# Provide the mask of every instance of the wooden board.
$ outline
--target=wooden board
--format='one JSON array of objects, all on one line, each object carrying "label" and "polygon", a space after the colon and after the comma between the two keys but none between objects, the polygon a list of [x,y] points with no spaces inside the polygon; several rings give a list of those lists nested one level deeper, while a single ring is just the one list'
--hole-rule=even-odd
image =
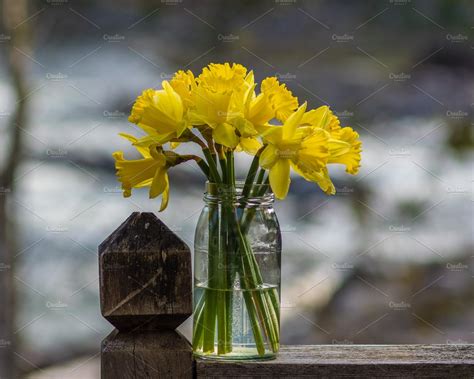
[{"label": "wooden board", "polygon": [[412,377],[449,378],[453,377],[462,378],[474,377],[474,345],[322,345],[304,346],[283,346],[277,359],[272,361],[236,362],[225,362],[200,359],[196,361],[196,368],[197,378],[296,378],[349,377],[353,378],[396,377],[410,378]]},{"label": "wooden board", "polygon": [[178,333],[170,330],[156,331],[122,332],[115,330],[102,342],[101,353],[101,379],[166,379],[170,378],[193,379],[193,368],[192,349],[188,341]]}]

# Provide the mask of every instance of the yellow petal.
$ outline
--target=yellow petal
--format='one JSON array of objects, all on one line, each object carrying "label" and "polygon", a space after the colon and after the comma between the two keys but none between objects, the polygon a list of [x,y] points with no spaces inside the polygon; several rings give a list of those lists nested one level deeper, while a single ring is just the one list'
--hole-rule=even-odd
[{"label": "yellow petal", "polygon": [[278,149],[273,145],[267,145],[263,151],[260,156],[259,161],[260,166],[266,169],[268,169],[272,167],[278,159],[279,157],[278,153]]},{"label": "yellow petal", "polygon": [[272,107],[267,97],[262,93],[251,100],[249,105],[247,117],[253,124],[258,125],[262,125],[268,122],[275,117],[275,111]]},{"label": "yellow petal", "polygon": [[164,112],[168,113],[169,117],[171,117],[175,123],[175,128],[179,128],[183,117],[184,109],[182,100],[179,95],[167,81],[163,81],[162,84],[164,91],[158,91],[159,103],[160,108]]},{"label": "yellow petal", "polygon": [[331,137],[328,141],[328,145],[331,156],[331,160],[342,155],[346,154],[350,149],[350,144],[344,141],[332,138]]},{"label": "yellow petal", "polygon": [[293,160],[300,170],[306,173],[317,172],[327,165],[329,155],[328,148],[328,141],[329,133],[322,129],[319,128],[314,130],[312,134],[307,137],[302,141],[295,158]]},{"label": "yellow petal", "polygon": [[265,96],[273,111],[273,117],[275,117],[281,121],[285,121],[295,110],[298,106],[298,102],[297,98],[293,96],[291,92],[287,89],[285,84],[280,84],[276,77],[268,77],[262,81],[261,88],[261,92]]},{"label": "yellow petal", "polygon": [[216,92],[204,86],[199,85],[196,89],[195,100],[195,106],[189,115],[191,123],[192,121],[197,120],[210,126],[216,124],[226,122],[229,115],[229,108],[232,97],[232,92],[229,91],[225,92]]},{"label": "yellow petal", "polygon": [[199,85],[207,88],[214,92],[229,92],[241,87],[245,80],[247,69],[242,65],[234,63],[231,66],[229,63],[219,64],[211,63],[201,71],[202,72],[197,79]]},{"label": "yellow petal", "polygon": [[148,148],[136,145],[134,144],[138,142],[138,138],[135,137],[131,135],[124,133],[119,133],[120,136],[129,141],[133,144],[139,153],[145,158],[150,158],[151,156],[149,152]]},{"label": "yellow petal", "polygon": [[283,140],[287,140],[291,139],[294,135],[296,130],[300,123],[306,109],[307,105],[306,101],[305,103],[300,106],[297,111],[292,114],[291,115],[285,122],[282,127],[282,138]]},{"label": "yellow petal", "polygon": [[254,127],[252,123],[246,119],[242,117],[237,117],[232,120],[232,126],[233,126],[239,131],[240,135],[244,137],[249,137],[254,136],[259,133],[258,132]]},{"label": "yellow petal", "polygon": [[335,187],[330,178],[329,175],[327,168],[323,168],[320,172],[314,172],[311,176],[312,181],[313,181],[318,184],[321,189],[327,194],[330,195],[334,195],[336,192]]},{"label": "yellow petal", "polygon": [[287,159],[278,159],[275,163],[270,169],[269,175],[270,183],[272,189],[277,199],[284,199],[288,192],[290,184],[290,161]]},{"label": "yellow petal", "polygon": [[341,129],[340,122],[337,116],[336,117],[330,109],[329,112],[328,117],[327,119],[324,128],[332,134],[332,133]]},{"label": "yellow petal", "polygon": [[162,145],[168,142],[172,139],[175,138],[176,134],[175,132],[170,132],[172,133],[161,134],[161,135],[154,133],[140,138],[136,140],[133,144],[138,150],[138,147],[149,147],[153,145]]},{"label": "yellow petal", "polygon": [[164,168],[157,169],[150,187],[149,195],[150,199],[151,199],[155,198],[163,193],[166,187],[167,183],[166,179],[167,175],[166,170],[165,168]]},{"label": "yellow petal", "polygon": [[330,195],[334,195],[336,191],[334,185],[330,179],[328,171],[326,167],[325,167],[319,172],[314,171],[309,173],[303,172],[296,164],[292,164],[292,168],[294,169],[296,173],[303,177],[305,180],[316,183],[326,194]]},{"label": "yellow petal", "polygon": [[182,120],[177,126],[176,132],[176,136],[179,138],[186,130],[191,128],[193,126],[186,121],[187,120]]},{"label": "yellow petal", "polygon": [[270,143],[276,145],[282,140],[282,126],[279,126],[267,124],[265,130],[261,131],[260,134],[262,138],[266,143]]},{"label": "yellow petal", "polygon": [[216,142],[222,145],[233,149],[237,146],[239,142],[239,137],[235,134],[235,130],[233,126],[227,123],[219,123],[213,130],[213,137]]},{"label": "yellow petal", "polygon": [[177,93],[178,93],[182,100],[184,107],[188,108],[194,105],[194,91],[196,87],[196,82],[193,73],[189,70],[185,72],[181,70],[175,73],[175,74],[170,82],[170,84]]},{"label": "yellow petal", "polygon": [[132,188],[141,187],[149,183],[150,179],[154,178],[156,171],[163,168],[165,161],[148,158],[136,160],[125,160],[123,156],[123,152],[119,151],[113,153],[118,180],[122,183],[122,187],[124,191],[124,196],[127,197],[131,195]]},{"label": "yellow petal", "polygon": [[301,125],[310,125],[316,128],[323,128],[327,125],[327,121],[331,113],[331,112],[328,106],[321,106],[321,107],[309,111],[304,114],[301,121]]},{"label": "yellow petal", "polygon": [[246,138],[242,137],[240,138],[240,142],[239,144],[242,149],[243,150],[249,154],[254,155],[255,155],[262,146],[262,143],[255,138]]},{"label": "yellow petal", "polygon": [[[337,132],[332,134],[333,137],[337,137],[337,140],[331,139],[329,143],[329,151],[330,155],[328,159],[328,163],[339,163],[346,166],[346,172],[353,175],[357,174],[360,167],[362,146],[358,133],[349,127],[344,127]],[[345,149],[340,147],[345,143]]]},{"label": "yellow petal", "polygon": [[181,99],[179,96],[165,80],[163,83],[164,90],[147,89],[137,98],[133,106],[129,121],[136,124],[146,132],[149,133],[154,131],[158,133],[167,133],[175,131],[180,124],[183,116],[183,107]]},{"label": "yellow petal", "polygon": [[169,181],[168,176],[166,173],[165,178],[166,185],[162,195],[162,199],[160,209],[159,211],[162,212],[167,207],[169,200]]}]

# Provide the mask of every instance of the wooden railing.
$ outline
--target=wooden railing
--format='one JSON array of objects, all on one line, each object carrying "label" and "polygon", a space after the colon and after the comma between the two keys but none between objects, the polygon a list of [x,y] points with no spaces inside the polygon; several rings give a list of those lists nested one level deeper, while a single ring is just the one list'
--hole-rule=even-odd
[{"label": "wooden railing", "polygon": [[335,345],[289,346],[283,347],[277,359],[270,361],[225,362],[193,359],[190,343],[175,329],[192,314],[192,289],[191,252],[187,245],[161,222],[153,213],[138,213],[133,214],[99,246],[100,298],[102,315],[116,328],[101,344],[101,374],[103,379],[192,378],[254,378],[387,377],[414,377],[463,378],[474,377],[474,345]]}]

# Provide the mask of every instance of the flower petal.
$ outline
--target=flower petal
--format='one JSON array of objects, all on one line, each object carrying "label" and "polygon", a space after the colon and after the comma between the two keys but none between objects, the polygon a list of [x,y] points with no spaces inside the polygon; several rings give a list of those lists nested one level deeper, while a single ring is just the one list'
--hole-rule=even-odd
[{"label": "flower petal", "polygon": [[161,212],[166,209],[167,206],[169,201],[169,181],[168,176],[169,175],[165,174],[165,179],[166,185],[162,195],[162,199],[161,204],[159,211]]},{"label": "flower petal", "polygon": [[179,69],[174,75],[170,83],[173,88],[180,96],[185,107],[188,108],[194,105],[194,91],[196,87],[196,82],[193,73],[189,70],[185,72]]},{"label": "flower petal", "polygon": [[234,127],[227,123],[219,123],[213,130],[213,137],[216,142],[220,144],[233,149],[237,146],[239,142],[239,138],[235,133]]},{"label": "flower petal", "polygon": [[298,101],[287,88],[285,84],[280,84],[276,77],[268,77],[261,82],[261,91],[275,114],[272,115],[281,121],[285,121],[295,110],[298,106]]},{"label": "flower petal", "polygon": [[137,149],[140,147],[145,147],[147,148],[153,145],[163,145],[168,142],[172,139],[175,138],[176,133],[174,132],[170,132],[172,133],[168,133],[160,135],[159,135],[155,133],[147,135],[138,139],[134,142],[132,143]]},{"label": "flower petal", "polygon": [[121,151],[118,151],[113,153],[118,180],[122,183],[122,188],[124,191],[124,197],[130,197],[132,188],[140,187],[147,184],[154,176],[159,169],[163,167],[163,163],[152,158],[148,158],[136,160],[125,160]]},{"label": "flower petal", "polygon": [[292,163],[292,167],[297,174],[301,176],[306,180],[318,184],[321,189],[328,195],[334,195],[336,192],[334,185],[329,177],[329,173],[326,167],[325,167],[319,172],[314,171],[309,173],[302,171],[296,164]]},{"label": "flower petal", "polygon": [[305,113],[302,118],[301,123],[305,125],[310,125],[316,128],[323,128],[326,126],[329,115],[330,116],[331,112],[328,106],[324,105],[316,109],[311,110]]},{"label": "flower petal", "polygon": [[330,155],[327,163],[339,163],[346,166],[346,172],[353,175],[357,174],[360,166],[362,146],[358,133],[349,127],[344,127],[335,133],[331,134],[338,139],[329,139],[329,151]]},{"label": "flower petal", "polygon": [[290,181],[290,161],[287,159],[279,159],[270,169],[269,175],[270,183],[272,189],[277,199],[284,199],[289,191]]},{"label": "flower petal", "polygon": [[150,158],[151,156],[149,151],[147,147],[140,146],[134,144],[137,143],[139,139],[131,135],[124,133],[119,133],[120,136],[125,139],[129,141],[134,145],[137,150],[142,156],[144,158]]},{"label": "flower petal", "polygon": [[156,172],[152,181],[149,193],[149,198],[151,199],[155,198],[163,193],[166,188],[167,184],[167,176],[166,169],[164,168],[159,168]]},{"label": "flower petal", "polygon": [[266,169],[268,169],[272,167],[278,159],[279,158],[278,154],[278,150],[275,146],[271,145],[267,145],[265,149],[263,151],[260,156],[259,161],[260,166]]},{"label": "flower petal", "polygon": [[261,142],[255,138],[246,138],[242,137],[240,138],[240,142],[239,144],[243,151],[247,152],[248,154],[255,155],[262,146]]},{"label": "flower petal", "polygon": [[292,138],[295,133],[296,130],[299,125],[304,114],[307,106],[306,102],[300,106],[297,111],[292,114],[288,118],[285,122],[282,127],[282,137],[284,140],[288,140]]}]

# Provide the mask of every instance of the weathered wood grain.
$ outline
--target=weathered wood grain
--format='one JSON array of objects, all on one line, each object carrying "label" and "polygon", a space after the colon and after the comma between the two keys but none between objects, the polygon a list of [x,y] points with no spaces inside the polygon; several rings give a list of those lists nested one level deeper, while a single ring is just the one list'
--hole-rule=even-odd
[{"label": "weathered wood grain", "polygon": [[101,379],[166,379],[170,378],[185,379],[193,377],[193,367],[192,350],[187,340],[176,332],[169,330],[156,331],[122,332],[115,330],[102,342],[101,355]]},{"label": "weathered wood grain", "polygon": [[174,329],[192,314],[192,289],[191,256],[188,246],[152,213],[141,213],[135,212],[99,246],[100,298],[102,315],[119,330],[144,329],[152,330],[163,329]]},{"label": "weathered wood grain", "polygon": [[467,378],[474,377],[474,345],[316,345],[314,346],[289,346],[283,347],[277,359],[272,361],[236,362],[223,362],[200,359],[196,361],[196,368],[197,378],[327,378],[342,377],[361,378],[384,377],[415,378]]}]

